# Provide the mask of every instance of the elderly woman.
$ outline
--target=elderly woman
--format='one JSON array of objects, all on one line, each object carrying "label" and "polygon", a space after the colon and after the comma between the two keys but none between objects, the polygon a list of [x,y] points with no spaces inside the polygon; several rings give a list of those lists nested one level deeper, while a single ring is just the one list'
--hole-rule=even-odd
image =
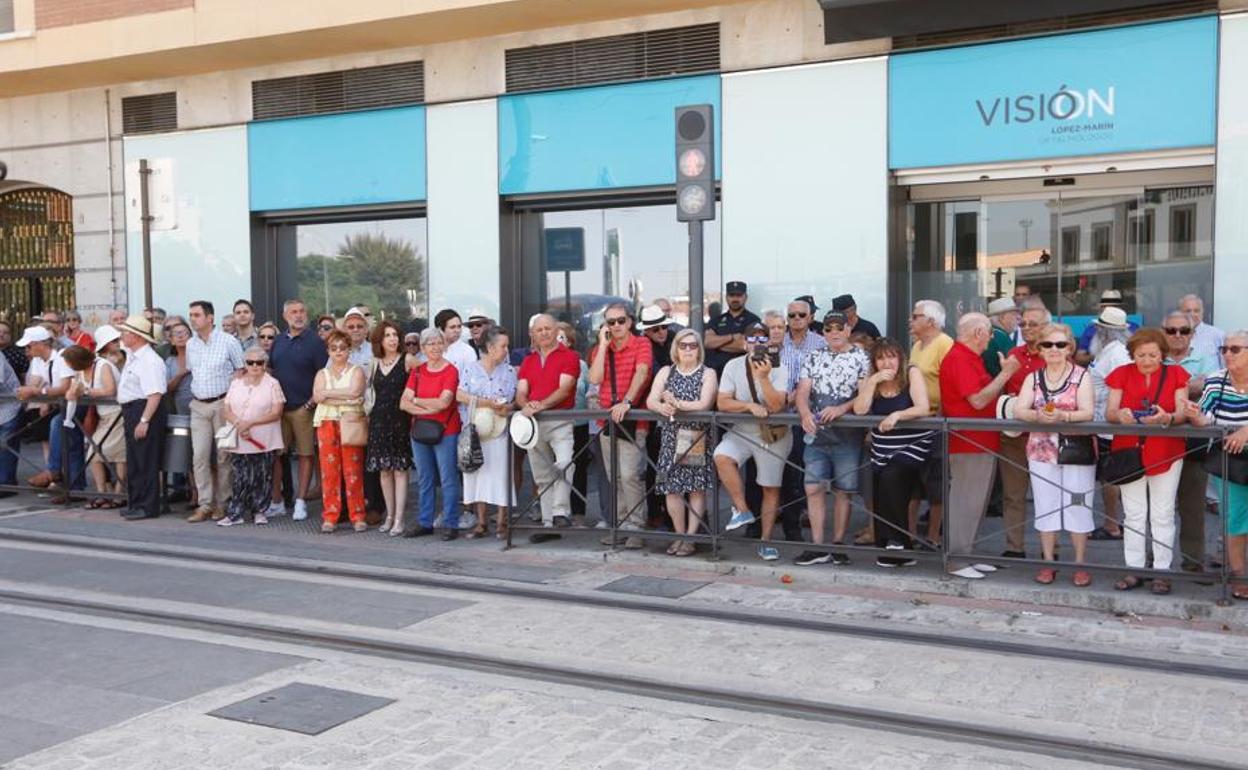
[{"label": "elderly woman", "polygon": [[371,341],[373,353],[372,372],[368,386],[373,394],[365,469],[370,472],[377,472],[387,512],[379,531],[396,537],[403,534],[409,475],[413,462],[408,426],[410,421],[399,407],[408,377],[406,357],[401,349],[401,331],[394,322],[382,320],[372,333]]},{"label": "elderly woman", "polygon": [[[1107,422],[1105,409],[1110,389],[1104,380],[1117,368],[1132,361],[1125,345],[1131,334],[1125,311],[1117,307],[1106,307],[1095,321],[1095,332],[1089,347],[1093,362],[1089,370],[1093,383],[1095,402],[1093,419],[1097,422]],[[1093,530],[1090,540],[1122,540],[1121,499],[1118,487],[1104,484],[1101,488],[1104,505],[1104,525]],[[1100,434],[1097,438],[1098,454],[1102,456],[1110,452],[1112,434]]]},{"label": "elderly woman", "polygon": [[82,328],[82,318],[79,312],[75,310],[70,310],[65,315],[64,334],[73,344],[84,348],[95,353],[97,343],[90,333]]},{"label": "elderly woman", "polygon": [[[1173,557],[1176,497],[1186,447],[1184,439],[1163,436],[1119,435],[1113,437],[1112,452],[1140,446],[1145,474],[1141,479],[1120,485],[1124,514],[1124,557],[1128,567],[1143,568],[1145,564],[1146,534],[1151,528],[1154,569],[1170,570]],[[1168,341],[1160,330],[1147,328],[1138,331],[1128,340],[1127,348],[1133,362],[1115,369],[1105,381],[1110,390],[1105,412],[1109,422],[1131,425],[1167,426],[1185,421],[1188,374],[1181,366],[1163,364]],[[1138,576],[1127,575],[1115,583],[1116,590],[1130,590],[1143,583]],[[1151,586],[1154,594],[1168,594],[1171,588],[1170,580],[1157,577]]]},{"label": "elderly woman", "polygon": [[[481,339],[483,354],[479,360],[469,362],[460,378],[457,399],[461,406],[460,420],[471,420],[476,412],[483,410],[492,411],[504,421],[510,412],[517,388],[517,373],[509,363],[509,333],[504,327],[492,326],[484,332]],[[509,436],[505,429],[496,436],[480,440],[485,463],[476,471],[463,474],[463,501],[465,505],[476,504],[477,524],[466,537],[479,539],[488,533],[487,505],[496,506],[498,529],[506,530],[509,507],[514,504],[515,496],[508,482]]]},{"label": "elderly woman", "polygon": [[243,374],[232,381],[225,397],[223,411],[224,421],[234,428],[236,446],[230,450],[232,466],[232,489],[226,517],[218,522],[221,527],[243,523],[249,513],[256,525],[268,524],[267,513],[270,503],[274,462],[283,447],[281,420],[285,398],[279,382],[267,372],[268,354],[257,345],[245,351]]},{"label": "elderly woman", "polygon": [[[1238,461],[1248,444],[1248,330],[1238,330],[1228,333],[1220,350],[1224,368],[1207,377],[1199,404],[1187,403],[1185,412],[1195,424],[1202,426],[1215,425],[1236,428],[1223,441],[1223,451],[1236,457],[1230,462]],[[1220,478],[1214,473],[1210,473],[1210,480],[1219,499],[1225,497],[1226,557],[1232,576],[1243,579],[1245,575],[1248,547],[1248,486]],[[1240,582],[1233,587],[1232,596],[1240,600],[1248,600],[1248,584]]]},{"label": "elderly woman", "polygon": [[271,355],[274,344],[280,332],[276,324],[271,322],[267,322],[257,327],[257,344],[266,354]]},{"label": "elderly woman", "polygon": [[[929,417],[930,409],[926,387],[921,370],[908,363],[904,348],[892,338],[881,338],[872,345],[870,352],[873,373],[861,380],[853,408],[855,415],[875,415],[884,418],[872,431],[870,447],[874,494],[873,541],[876,547],[895,551],[911,549],[913,545],[908,525],[910,502],[922,491],[922,474],[932,452],[935,437],[933,431],[919,428],[897,428],[900,421]],[[910,556],[881,556],[876,559],[877,566],[888,568],[913,566],[916,562]]]},{"label": "elderly woman", "polygon": [[0,351],[18,376],[19,380],[24,380],[30,365],[30,361],[24,350],[14,344],[13,326],[8,320],[0,320]]},{"label": "elderly woman", "polygon": [[167,385],[170,401],[170,413],[189,414],[189,407],[193,397],[191,390],[192,374],[189,370],[187,362],[187,347],[191,334],[190,327],[177,316],[167,318],[167,324],[164,328],[164,333],[172,347],[174,353],[165,361],[168,379]]},{"label": "elderly woman", "polygon": [[[656,375],[647,400],[647,407],[668,418],[658,424],[661,434],[657,478],[658,491],[665,495],[666,506],[676,534],[696,534],[700,525],[705,524],[706,492],[713,484],[709,445],[709,424],[676,419],[680,413],[709,410],[715,402],[718,386],[716,373],[704,364],[705,354],[700,335],[692,329],[684,329],[674,335],[671,344],[671,364],[661,368]],[[676,538],[667,550],[668,555],[681,557],[692,556],[697,550],[692,542]],[[692,515],[686,515],[685,495]]]},{"label": "elderly woman", "polygon": [[[98,423],[87,442],[86,461],[97,490],[103,493],[122,493],[126,488],[126,463],[125,440],[120,406],[114,403],[94,405],[78,413],[83,421],[89,409],[94,409],[98,417]],[[79,345],[67,349],[63,355],[66,364],[76,373],[66,394],[67,400],[76,401],[80,399],[115,399],[120,376],[118,368],[105,355],[97,356]],[[102,351],[116,344],[121,335],[113,326],[101,327],[98,340]],[[98,497],[86,503],[88,509],[125,508],[125,500],[112,500]],[[113,480],[109,479],[109,468],[113,469]]]},{"label": "elderly woman", "polygon": [[318,372],[314,380],[312,401],[316,404],[313,420],[319,446],[323,507],[321,533],[334,533],[342,513],[341,486],[345,486],[349,519],[355,532],[367,530],[363,480],[364,445],[343,444],[343,419],[363,419],[363,398],[366,385],[364,371],[348,361],[352,345],[349,337],[343,332],[334,330],[326,338],[329,359],[325,367]]},{"label": "elderly woman", "polygon": [[427,360],[411,372],[401,402],[402,410],[413,416],[412,448],[420,495],[418,526],[406,534],[409,538],[434,534],[435,492],[441,484],[444,532],[441,539],[451,541],[457,539],[461,491],[456,451],[461,419],[455,401],[459,386],[459,371],[445,358],[446,342],[440,330],[431,326],[421,333],[421,347]]},{"label": "elderly woman", "polygon": [[[1093,529],[1093,515],[1087,501],[1091,500],[1095,484],[1095,454],[1090,436],[1071,436],[1066,439],[1074,449],[1086,443],[1086,454],[1082,463],[1060,462],[1061,440],[1058,434],[1038,429],[1030,433],[1026,447],[1035,512],[1035,527],[1040,533],[1044,561],[1055,561],[1058,533],[1064,529],[1071,535],[1077,564],[1085,563],[1088,535]],[[1089,421],[1093,416],[1095,399],[1093,384],[1085,369],[1071,362],[1076,343],[1072,330],[1066,324],[1050,324],[1040,331],[1038,344],[1045,367],[1028,375],[1023,381],[1015,408],[1015,419],[1037,423],[1041,426]],[[1079,568],[1073,575],[1073,585],[1085,588],[1092,583],[1091,573]],[[1045,566],[1034,576],[1037,583],[1050,584],[1055,580],[1057,571]]]}]

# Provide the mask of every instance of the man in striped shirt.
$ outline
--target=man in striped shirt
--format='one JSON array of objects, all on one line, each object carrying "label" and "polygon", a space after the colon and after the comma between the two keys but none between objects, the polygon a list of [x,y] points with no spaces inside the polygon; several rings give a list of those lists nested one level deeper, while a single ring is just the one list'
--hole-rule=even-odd
[{"label": "man in striped shirt", "polygon": [[[810,332],[810,326],[817,308],[812,295],[804,295],[794,299],[787,307],[788,330],[784,337],[780,353],[781,364],[787,372],[786,392],[788,401],[786,412],[794,408],[794,399],[802,362],[809,353],[828,349],[822,334]],[[803,451],[805,446],[802,440],[803,433],[799,424],[792,427],[793,437],[783,475],[780,504],[786,539],[799,541],[803,538],[800,522],[805,510],[805,503]]]}]

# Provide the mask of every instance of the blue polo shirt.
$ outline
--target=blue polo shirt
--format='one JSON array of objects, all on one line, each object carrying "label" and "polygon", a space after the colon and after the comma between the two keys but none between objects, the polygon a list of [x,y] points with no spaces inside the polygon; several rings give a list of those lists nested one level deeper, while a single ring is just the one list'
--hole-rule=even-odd
[{"label": "blue polo shirt", "polygon": [[281,386],[285,397],[285,409],[289,411],[301,407],[311,399],[314,379],[318,371],[326,366],[328,355],[325,344],[309,327],[297,336],[291,336],[289,332],[278,335],[271,353],[271,363],[274,375]]}]

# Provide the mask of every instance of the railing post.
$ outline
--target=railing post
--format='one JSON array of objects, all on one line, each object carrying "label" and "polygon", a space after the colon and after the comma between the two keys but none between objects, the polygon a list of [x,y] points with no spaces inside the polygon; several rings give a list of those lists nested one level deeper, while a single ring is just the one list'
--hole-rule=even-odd
[{"label": "railing post", "polygon": [[[949,574],[949,536],[953,525],[948,503],[951,482],[950,471],[949,434],[949,427],[947,417],[943,422],[943,426],[940,432],[942,453],[942,473],[940,483],[940,496],[942,513],[941,517],[940,546],[942,569],[945,574]],[[929,508],[929,527],[931,514]]]},{"label": "railing post", "polygon": [[62,410],[60,414],[60,456],[59,461],[60,469],[64,483],[63,505],[68,508],[72,502],[70,494],[74,481],[72,477],[69,460],[70,450],[69,446],[70,438],[70,429],[64,424],[69,415],[66,402],[62,401]]},{"label": "railing post", "polygon": [[609,440],[611,459],[609,471],[611,496],[610,505],[611,527],[610,525],[611,548],[614,550],[618,548],[619,512],[619,457],[618,452],[619,440],[618,433],[619,427],[617,422],[608,415],[605,424],[609,433]]},{"label": "railing post", "polygon": [[[506,536],[504,550],[511,550],[513,546],[512,527],[513,514],[520,504],[519,496],[515,490],[514,477],[515,443],[508,437],[507,442],[508,451],[507,456],[507,497],[513,501],[514,505],[507,507],[505,516],[506,524]],[[488,531],[488,521],[486,527]]]},{"label": "railing post", "polygon": [[[1221,461],[1221,469],[1219,511],[1223,532],[1221,565],[1220,569],[1222,590],[1222,597],[1219,603],[1223,605],[1228,605],[1232,603],[1232,595],[1231,576],[1229,568],[1229,521],[1230,513],[1228,505],[1229,496],[1228,492],[1229,464],[1228,454],[1225,450],[1220,453]],[[1226,432],[1224,428],[1222,438],[1216,439],[1220,443],[1225,438]]]},{"label": "railing post", "polygon": [[[707,510],[706,522],[710,531],[712,551],[712,559],[716,561],[720,560],[720,543],[719,508],[720,504],[718,476],[712,449],[711,453],[703,452],[711,466],[710,470],[712,483],[710,504]],[[716,413],[712,413],[709,432],[705,439],[705,445],[708,449],[718,435],[718,421]]]}]

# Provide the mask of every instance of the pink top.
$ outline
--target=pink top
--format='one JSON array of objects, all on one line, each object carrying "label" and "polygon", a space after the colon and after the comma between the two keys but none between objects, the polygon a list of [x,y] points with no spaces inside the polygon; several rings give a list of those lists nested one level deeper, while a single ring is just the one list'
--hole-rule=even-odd
[{"label": "pink top", "polygon": [[[1042,382],[1045,375],[1045,367],[1035,371],[1032,398],[1032,409],[1044,411],[1046,403],[1052,403],[1056,411],[1078,411],[1077,395],[1080,384],[1087,371],[1084,368],[1076,365],[1072,367],[1066,380],[1055,389],[1050,390],[1047,399],[1042,389]],[[1031,432],[1026,447],[1026,455],[1029,461],[1057,464],[1059,455],[1058,434],[1052,433]]]},{"label": "pink top", "polygon": [[[281,404],[286,401],[280,385],[274,377],[266,373],[256,386],[249,385],[244,378],[237,378],[232,381],[225,397],[225,401],[234,417],[243,420],[254,420],[270,412],[275,404]],[[262,448],[240,435],[236,452],[240,454],[250,454],[280,450],[284,447],[282,436],[281,419],[276,421],[254,426],[250,431],[250,437],[264,447]]]}]

